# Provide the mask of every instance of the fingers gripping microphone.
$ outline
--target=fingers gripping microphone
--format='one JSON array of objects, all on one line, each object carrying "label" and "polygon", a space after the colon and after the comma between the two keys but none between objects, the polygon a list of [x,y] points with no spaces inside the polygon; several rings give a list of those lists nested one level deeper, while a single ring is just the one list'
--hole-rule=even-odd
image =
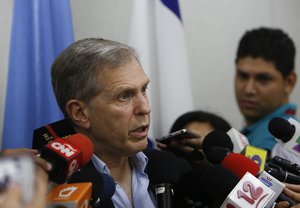
[{"label": "fingers gripping microphone", "polygon": [[49,173],[49,179],[56,183],[62,183],[66,181],[70,176],[80,168],[87,164],[90,160],[94,151],[92,142],[85,136],[82,134],[75,134],[65,139],[56,139],[51,142],[43,147],[40,151],[41,157],[52,164],[52,169]]}]

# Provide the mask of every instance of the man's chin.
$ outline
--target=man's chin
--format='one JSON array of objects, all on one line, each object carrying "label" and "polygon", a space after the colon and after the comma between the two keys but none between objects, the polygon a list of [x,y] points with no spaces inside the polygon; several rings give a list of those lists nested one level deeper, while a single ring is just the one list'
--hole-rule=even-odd
[{"label": "man's chin", "polygon": [[142,151],[146,149],[148,145],[148,140],[146,139],[139,141],[133,144],[132,145],[132,146],[135,151],[135,153]]}]

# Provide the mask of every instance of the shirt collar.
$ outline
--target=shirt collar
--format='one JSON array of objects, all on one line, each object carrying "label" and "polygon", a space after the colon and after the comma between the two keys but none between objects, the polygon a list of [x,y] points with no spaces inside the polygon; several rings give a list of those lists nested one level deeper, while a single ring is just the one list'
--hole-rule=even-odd
[{"label": "shirt collar", "polygon": [[[140,172],[144,172],[147,164],[148,160],[147,156],[142,152],[138,152],[138,153],[130,157],[129,156],[130,161],[135,168]],[[106,164],[94,154],[92,157],[92,161],[95,167],[99,172],[103,172],[109,174],[110,174],[110,172]]]}]

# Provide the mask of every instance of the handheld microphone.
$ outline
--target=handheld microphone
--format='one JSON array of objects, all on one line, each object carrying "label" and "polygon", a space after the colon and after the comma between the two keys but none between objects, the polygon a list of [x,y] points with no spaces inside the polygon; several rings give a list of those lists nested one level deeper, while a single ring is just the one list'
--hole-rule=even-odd
[{"label": "handheld microphone", "polygon": [[233,173],[238,177],[241,178],[248,172],[255,176],[258,175],[258,174],[260,170],[258,164],[249,158],[244,156],[244,155],[236,153],[233,153],[229,154],[222,160],[221,165],[229,170]]},{"label": "handheld microphone", "polygon": [[275,118],[271,119],[268,125],[268,128],[271,134],[285,143],[289,141],[294,135],[296,131],[296,130],[295,126],[290,123],[286,120],[280,117],[273,117]]},{"label": "handheld microphone", "polygon": [[185,197],[191,199],[199,205],[200,204],[206,207],[219,207],[225,199],[226,197],[239,181],[239,178],[230,171],[218,164],[208,166],[208,167],[202,171],[194,170],[188,172],[181,177],[178,183],[178,187],[182,192]]},{"label": "handheld microphone", "polygon": [[202,207],[203,206],[208,206],[213,202],[214,198],[212,195],[204,191],[203,187],[203,183],[201,179],[202,174],[204,170],[198,171],[200,170],[192,170],[182,175],[179,180],[177,185],[178,189],[179,190],[180,190],[183,196],[188,198],[189,199],[193,200],[193,202]]},{"label": "handheld microphone", "polygon": [[52,190],[50,192],[47,196],[48,204],[47,208],[54,208],[59,207],[70,208],[77,207],[84,208],[88,208],[90,207],[89,203],[91,196],[92,188],[92,184],[88,182],[89,183],[82,183],[62,184],[58,185]]},{"label": "handheld microphone", "polygon": [[40,151],[41,157],[52,164],[52,169],[49,173],[49,179],[56,183],[62,183],[66,181],[70,176],[80,168],[87,164],[90,160],[94,151],[92,142],[85,136],[82,134],[75,134],[65,139],[61,139],[59,138],[54,140],[48,144],[43,147]]},{"label": "handheld microphone", "polygon": [[98,172],[93,166],[92,162],[90,162],[90,163],[75,173],[68,179],[68,183],[90,182],[92,183],[92,191],[90,204],[93,206],[109,207],[113,207],[111,199],[115,192],[116,188],[115,182],[114,181],[111,176],[107,175],[108,174]]},{"label": "handheld microphone", "polygon": [[[226,133],[222,132],[218,132],[218,137],[222,139],[222,143],[218,143],[216,142],[217,138],[215,138],[215,134],[204,139],[203,144],[203,150],[206,156],[207,160],[214,164],[220,164],[221,162],[225,157],[226,156],[232,152],[231,145],[230,145],[232,140],[230,138]],[[260,171],[264,171],[265,163],[267,155],[267,151],[259,148],[248,145],[246,145],[241,152],[243,154],[247,157],[255,161],[260,167]],[[238,134],[238,131],[231,129],[232,134]]]},{"label": "handheld microphone", "polygon": [[176,205],[175,198],[180,200],[180,192],[175,192],[177,191],[176,186],[181,176],[187,172],[192,170],[191,166],[182,158],[178,158],[170,152],[164,151],[153,150],[147,153],[148,160],[147,169],[150,181],[155,187],[155,191],[157,203],[157,208],[172,208]]},{"label": "handheld microphone", "polygon": [[300,125],[297,121],[292,118],[289,118],[287,122],[285,119],[278,117],[274,117],[269,123],[268,127],[271,134],[273,135],[283,143],[284,148],[285,148],[290,152],[294,154],[299,157],[300,157]]},{"label": "handheld microphone", "polygon": [[272,199],[274,192],[269,188],[261,183],[262,182],[250,173],[248,171],[242,178],[239,182],[230,193],[222,205],[221,208],[227,208],[231,207],[240,208],[265,208],[269,204]]},{"label": "handheld microphone", "polygon": [[286,170],[298,175],[300,175],[300,165],[299,165],[288,160],[278,156],[274,156],[271,160],[271,162],[272,162],[277,165],[281,167]]},{"label": "handheld microphone", "polygon": [[[274,177],[267,172],[265,171],[260,172],[258,164],[254,161],[240,154],[232,153],[225,157],[223,161],[222,160],[222,165],[239,177],[243,177],[246,173],[250,173],[254,176],[255,176],[266,186],[272,189],[274,192],[266,206],[267,207],[271,207],[274,202],[276,201],[279,196],[284,196],[281,192],[283,191],[284,185]],[[290,204],[295,203],[291,200],[289,200]]]},{"label": "handheld microphone", "polygon": [[218,130],[214,130],[206,135],[203,141],[202,146],[203,151],[205,154],[206,155],[209,150],[210,147],[215,146],[227,148],[231,151],[233,150],[233,144],[230,138],[225,132]]},{"label": "handheld microphone", "polygon": [[36,129],[33,131],[33,135],[32,148],[35,149],[40,149],[45,145],[58,138],[65,138],[76,133],[72,126],[72,125],[67,119],[63,119],[46,125]]},{"label": "handheld microphone", "polygon": [[283,182],[295,184],[300,184],[300,176],[289,172],[277,166],[278,167],[267,166],[265,171],[280,181]]},{"label": "handheld microphone", "polygon": [[230,138],[233,144],[233,152],[238,153],[240,153],[248,144],[249,146],[249,142],[247,138],[247,137],[240,132],[234,128],[231,128],[230,130],[226,132],[227,134]]},{"label": "handheld microphone", "polygon": [[234,146],[233,152],[238,153],[240,153],[250,158],[260,165],[260,171],[263,171],[265,167],[265,163],[267,156],[267,151],[263,149],[249,145],[249,142],[246,136],[241,133],[235,129],[233,128],[231,128],[227,133],[230,137],[231,141],[233,142]]}]

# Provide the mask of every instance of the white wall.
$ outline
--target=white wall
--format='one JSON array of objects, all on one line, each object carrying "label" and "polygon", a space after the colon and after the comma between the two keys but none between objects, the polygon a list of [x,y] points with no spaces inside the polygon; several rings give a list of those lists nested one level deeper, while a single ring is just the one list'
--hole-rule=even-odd
[{"label": "white wall", "polygon": [[1,56],[0,63],[0,142],[2,138],[3,121],[5,100],[6,86],[7,73],[8,65],[9,53],[10,33],[11,27],[10,29],[12,18],[12,9],[13,1],[9,0],[0,0],[0,31],[1,36],[0,41],[0,58]]},{"label": "white wall", "polygon": [[[233,63],[238,40],[245,31],[245,30],[260,26],[270,26],[283,28],[293,38],[299,53],[300,49],[300,26],[299,22],[300,16],[300,0],[294,0],[216,0],[212,1],[208,0],[181,0],[180,3],[186,35],[192,79],[193,93],[195,100],[195,107],[215,112],[227,119],[232,125],[239,129],[242,124],[242,120],[235,101],[233,87],[234,65]],[[88,37],[102,37],[128,43],[129,41],[129,30],[132,6],[133,0],[70,0],[72,9],[74,30],[76,39]],[[1,58],[0,65],[0,134],[2,136],[2,117],[3,117],[7,68],[9,35],[11,19],[12,5],[12,0],[0,0],[0,27],[1,25],[0,54]],[[300,81],[299,81],[292,95],[292,101],[297,103],[300,107]],[[298,52],[296,61],[297,72],[300,77],[300,56]]]}]

